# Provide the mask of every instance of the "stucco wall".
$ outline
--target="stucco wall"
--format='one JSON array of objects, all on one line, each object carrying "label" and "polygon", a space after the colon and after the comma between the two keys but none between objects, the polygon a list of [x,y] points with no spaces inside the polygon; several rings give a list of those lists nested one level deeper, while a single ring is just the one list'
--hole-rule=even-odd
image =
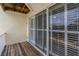
[{"label": "stucco wall", "polygon": [[7,33],[6,36],[6,44],[12,44],[20,42],[26,41],[26,15],[14,12],[12,12],[8,11],[10,12],[4,12],[0,6],[0,35],[6,32]]}]

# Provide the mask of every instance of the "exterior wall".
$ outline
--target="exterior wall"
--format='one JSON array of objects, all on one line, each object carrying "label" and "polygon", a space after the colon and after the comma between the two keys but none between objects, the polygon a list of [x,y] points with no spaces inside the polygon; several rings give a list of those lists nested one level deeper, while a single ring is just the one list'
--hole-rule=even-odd
[{"label": "exterior wall", "polygon": [[6,32],[7,33],[6,36],[6,44],[12,44],[20,42],[26,41],[26,24],[25,19],[26,21],[26,15],[14,12],[4,12],[0,6],[0,35]]},{"label": "exterior wall", "polygon": [[29,17],[30,17],[45,9],[46,8],[48,8],[46,7],[52,3],[48,4],[50,3],[40,3],[42,4],[38,3],[33,3],[31,4],[30,4],[33,10],[34,11],[32,11],[28,14],[27,15],[23,15],[19,13],[13,12],[4,12],[0,6],[0,35],[6,32],[7,33],[6,36],[6,44],[12,44],[25,41],[27,40],[28,42],[29,38],[28,34],[29,32],[29,28],[28,30],[29,24]]}]

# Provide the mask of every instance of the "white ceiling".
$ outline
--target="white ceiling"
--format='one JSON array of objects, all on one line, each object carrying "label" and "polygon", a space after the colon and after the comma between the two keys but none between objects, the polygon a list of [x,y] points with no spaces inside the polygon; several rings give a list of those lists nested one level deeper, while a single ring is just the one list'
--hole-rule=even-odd
[{"label": "white ceiling", "polygon": [[38,8],[42,9],[40,8],[44,8],[51,4],[52,3],[28,3],[28,4],[31,8],[33,10],[37,10]]}]

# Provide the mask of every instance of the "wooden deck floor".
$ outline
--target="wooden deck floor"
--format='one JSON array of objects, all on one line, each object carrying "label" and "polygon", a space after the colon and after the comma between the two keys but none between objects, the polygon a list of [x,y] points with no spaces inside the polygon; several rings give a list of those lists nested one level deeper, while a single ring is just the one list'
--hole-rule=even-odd
[{"label": "wooden deck floor", "polygon": [[27,42],[22,42],[24,43],[21,43],[10,45],[5,46],[5,47],[1,55],[2,56],[41,56],[43,55],[39,52]]}]

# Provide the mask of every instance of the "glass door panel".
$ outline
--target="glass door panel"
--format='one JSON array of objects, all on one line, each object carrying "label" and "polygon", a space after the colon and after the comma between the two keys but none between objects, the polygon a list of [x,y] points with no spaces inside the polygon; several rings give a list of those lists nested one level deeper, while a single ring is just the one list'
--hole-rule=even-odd
[{"label": "glass door panel", "polygon": [[[53,8],[54,6],[50,7],[49,10],[49,32],[50,30],[49,35],[49,46],[50,44],[49,48],[50,52],[49,50],[49,55],[57,55],[64,56],[65,54],[65,45],[64,41],[65,33],[64,34],[65,28],[65,21],[64,17],[65,19],[64,12],[64,4],[57,4],[59,5],[55,5],[55,8]],[[53,53],[50,53],[51,52]]]}]

